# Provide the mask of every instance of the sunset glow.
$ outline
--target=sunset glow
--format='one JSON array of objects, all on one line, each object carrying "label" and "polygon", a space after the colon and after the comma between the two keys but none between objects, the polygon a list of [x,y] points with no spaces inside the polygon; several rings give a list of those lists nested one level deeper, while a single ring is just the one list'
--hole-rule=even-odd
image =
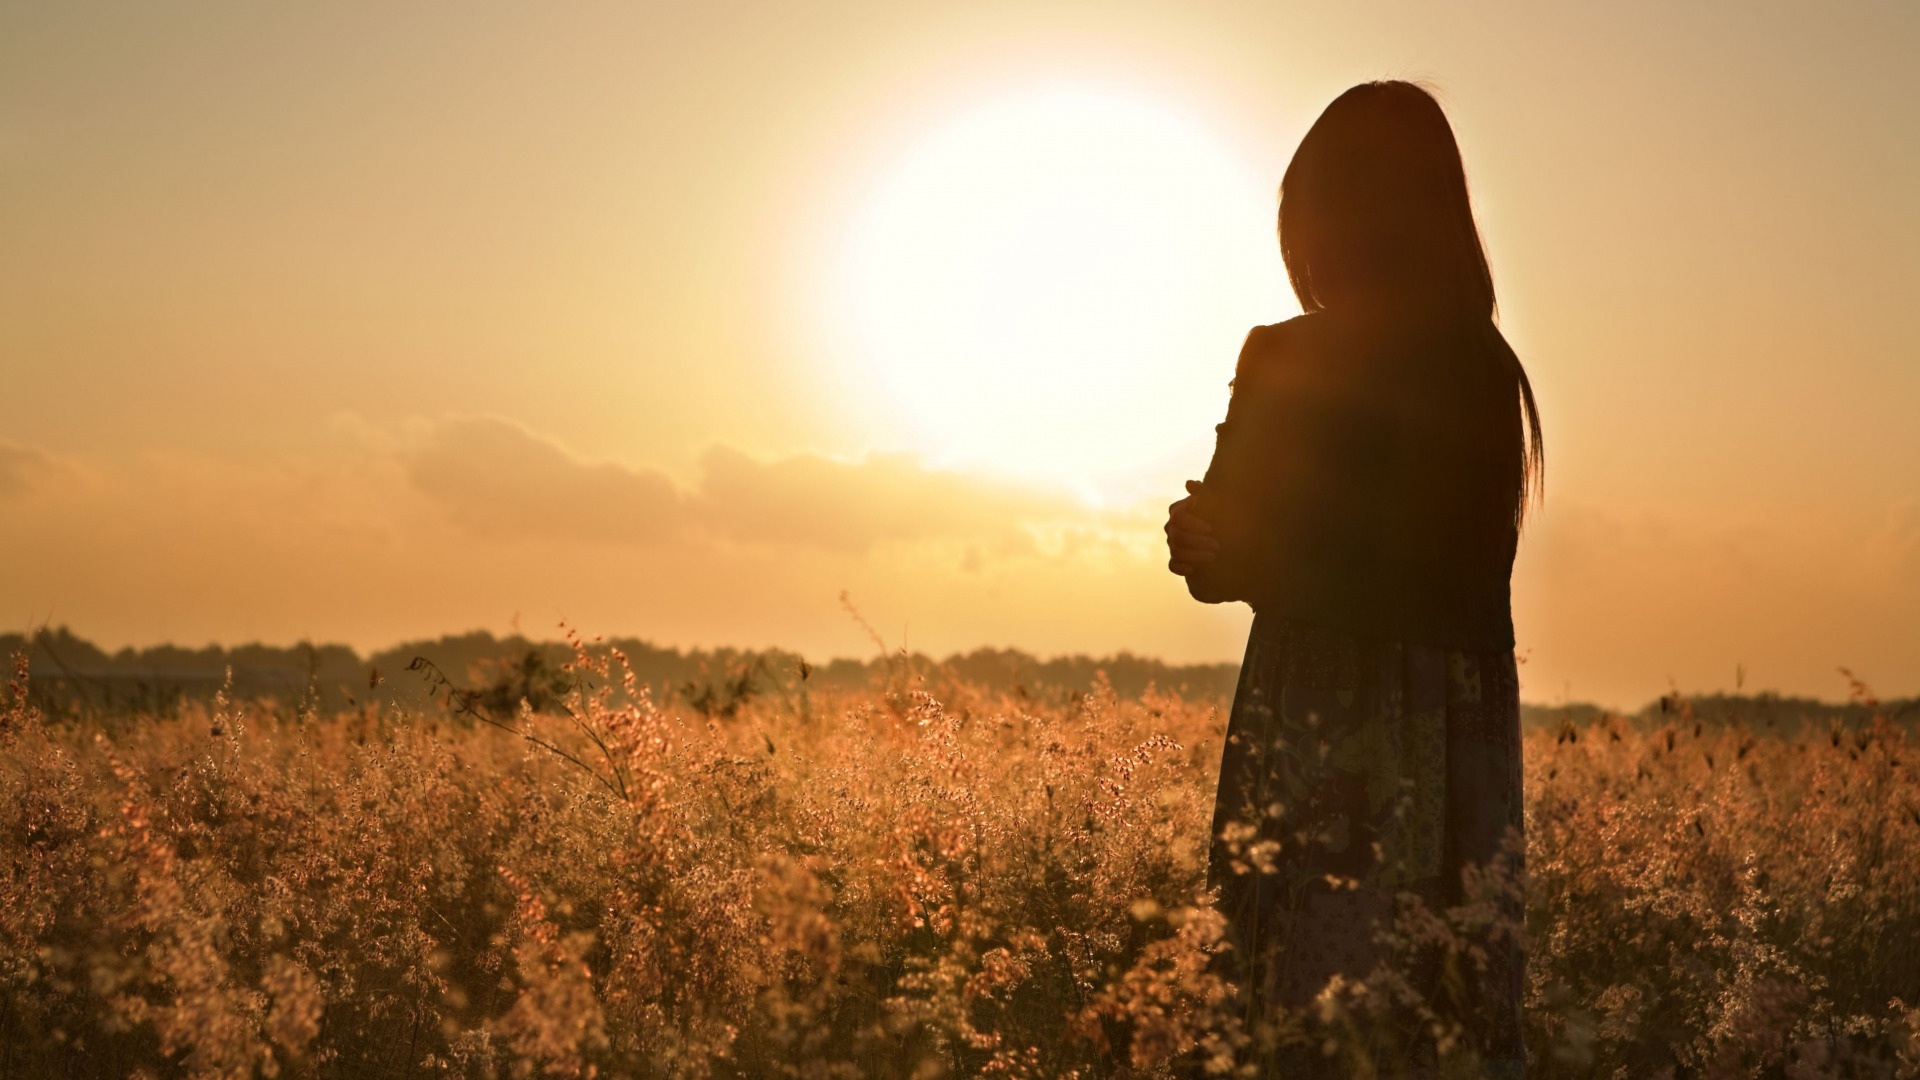
[{"label": "sunset glow", "polygon": [[1547,437],[1549,498],[1522,538],[1511,593],[1528,699],[1639,704],[1677,687],[1844,695],[1843,663],[1885,696],[1920,692],[1920,304],[1920,139],[1920,9],[1557,5],[1169,3],[564,5],[182,5],[0,4],[0,614],[9,630],[63,624],[102,647],[342,641],[366,652],[469,627],[547,635],[559,623],[678,646],[784,646],[817,657],[865,654],[874,643],[837,602],[844,589],[888,636],[936,653],[982,646],[1224,662],[1243,654],[1247,607],[1196,605],[1168,569],[1158,514],[1206,464],[1243,334],[1295,313],[1274,237],[1279,180],[1310,122],[1346,87],[1387,76],[1430,84],[1453,123],[1500,298],[1501,326],[1531,373]]},{"label": "sunset glow", "polygon": [[910,414],[936,456],[1089,485],[1203,458],[1241,334],[1292,307],[1272,234],[1275,192],[1195,117],[1140,95],[1080,88],[1053,88],[1005,97],[940,125],[875,184],[848,248],[835,302],[852,350],[892,404]]}]

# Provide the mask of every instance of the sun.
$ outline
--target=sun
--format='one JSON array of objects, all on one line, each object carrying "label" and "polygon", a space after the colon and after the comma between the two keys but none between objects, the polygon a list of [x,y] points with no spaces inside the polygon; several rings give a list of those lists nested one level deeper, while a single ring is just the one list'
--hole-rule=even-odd
[{"label": "sun", "polygon": [[1051,88],[1000,98],[941,124],[887,170],[866,196],[848,240],[834,299],[844,347],[886,406],[904,414],[920,447],[937,458],[1067,481],[1090,493],[1111,495],[1203,467],[1239,343],[1249,326],[1293,313],[1274,240],[1274,190],[1192,115],[1146,96],[1079,88]]}]

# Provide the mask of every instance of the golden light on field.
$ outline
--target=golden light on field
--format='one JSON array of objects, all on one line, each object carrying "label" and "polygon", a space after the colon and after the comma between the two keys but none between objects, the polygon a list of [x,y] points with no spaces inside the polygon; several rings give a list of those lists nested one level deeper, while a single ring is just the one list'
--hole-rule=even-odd
[{"label": "golden light on field", "polygon": [[886,404],[905,413],[928,452],[939,458],[1046,476],[1099,493],[1132,478],[1204,461],[1207,438],[1223,406],[1235,350],[1247,327],[1291,308],[1273,236],[1275,197],[1269,181],[1257,175],[1197,118],[1147,96],[1097,89],[1054,87],[999,98],[938,125],[874,183],[848,239],[832,299],[843,347]]}]

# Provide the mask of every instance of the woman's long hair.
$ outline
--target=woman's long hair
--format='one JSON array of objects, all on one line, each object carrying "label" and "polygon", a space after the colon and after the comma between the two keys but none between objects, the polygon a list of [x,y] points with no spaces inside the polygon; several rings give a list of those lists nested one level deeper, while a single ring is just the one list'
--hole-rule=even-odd
[{"label": "woman's long hair", "polygon": [[1497,310],[1491,273],[1472,213],[1460,152],[1444,112],[1427,90],[1396,79],[1357,85],[1334,100],[1305,135],[1283,178],[1279,219],[1280,245],[1291,283],[1304,311],[1363,306],[1465,315],[1484,323],[1491,348],[1513,378],[1523,416],[1518,474],[1514,479],[1515,527],[1544,486],[1544,450],[1535,399],[1523,365],[1493,323]]}]

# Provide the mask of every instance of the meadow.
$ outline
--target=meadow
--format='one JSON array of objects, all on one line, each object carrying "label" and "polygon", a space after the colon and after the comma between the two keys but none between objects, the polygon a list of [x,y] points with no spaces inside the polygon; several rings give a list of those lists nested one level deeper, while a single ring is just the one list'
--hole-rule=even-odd
[{"label": "meadow", "polygon": [[1496,926],[1483,902],[1441,912],[1405,905],[1388,933],[1396,960],[1276,1028],[1250,1029],[1210,965],[1221,931],[1204,890],[1206,840],[1226,705],[1215,691],[1038,692],[900,658],[857,686],[826,684],[799,659],[748,694],[737,681],[655,696],[612,649],[579,645],[535,709],[429,665],[385,678],[422,680],[436,700],[416,707],[217,698],[154,712],[42,709],[21,660],[0,713],[0,1077],[1134,1077],[1229,1072],[1248,1041],[1281,1039],[1343,1058],[1353,1076],[1394,1075],[1379,1046],[1411,1044],[1446,1076],[1475,1075],[1445,1003],[1415,995],[1398,974],[1414,963],[1473,964],[1479,934],[1526,933],[1530,1071],[1537,1077],[1920,1077],[1920,767],[1906,722],[1861,697],[1858,722],[1791,725],[1674,698],[1635,718],[1591,711],[1530,729],[1526,741],[1527,869],[1523,882],[1487,877],[1479,895],[1525,885],[1525,928]]}]

